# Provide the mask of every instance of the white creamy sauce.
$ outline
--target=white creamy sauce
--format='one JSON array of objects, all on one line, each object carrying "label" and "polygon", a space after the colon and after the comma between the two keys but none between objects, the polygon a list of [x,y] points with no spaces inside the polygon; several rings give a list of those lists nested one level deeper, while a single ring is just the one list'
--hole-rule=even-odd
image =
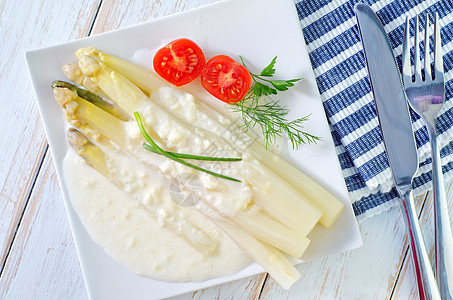
[{"label": "white creamy sauce", "polygon": [[[83,223],[93,239],[115,260],[137,274],[165,281],[201,281],[237,272],[251,262],[248,256],[243,253],[230,238],[221,232],[206,216],[213,217],[212,211],[202,211],[206,204],[228,216],[234,216],[239,210],[256,209],[252,203],[253,190],[248,184],[229,181],[200,172],[143,149],[143,140],[135,122],[129,122],[125,127],[129,137],[128,146],[135,157],[126,156],[115,150],[108,150],[109,178],[105,178],[93,168],[84,163],[81,157],[70,151],[64,159],[64,174],[71,200]],[[165,86],[155,94],[152,102],[139,110],[143,120],[157,133],[158,142],[168,151],[211,156],[240,157],[240,153],[231,146],[231,141],[223,136],[231,121],[218,114],[198,108],[191,95]],[[245,155],[242,162],[194,162],[200,166],[236,178],[241,178],[243,167],[252,162]],[[189,207],[178,206],[175,202],[179,194],[185,195],[196,192],[194,205]],[[199,181],[194,185],[180,183],[188,175]],[[203,205],[197,205],[198,199],[202,199]],[[197,191],[197,184],[203,187]],[[195,128],[188,128],[187,123]]]},{"label": "white creamy sauce", "polygon": [[217,240],[216,250],[206,256],[195,249],[183,238],[176,234],[165,225],[168,217],[164,208],[152,211],[160,217],[151,214],[149,208],[153,209],[153,205],[141,205],[127,193],[117,188],[95,170],[89,166],[83,163],[82,159],[73,152],[69,152],[64,161],[65,176],[72,202],[84,225],[94,240],[115,260],[137,274],[165,281],[200,281],[233,273],[250,263],[250,259],[227,237],[223,233],[216,229],[210,221],[202,216],[198,218],[198,225],[206,231]]}]

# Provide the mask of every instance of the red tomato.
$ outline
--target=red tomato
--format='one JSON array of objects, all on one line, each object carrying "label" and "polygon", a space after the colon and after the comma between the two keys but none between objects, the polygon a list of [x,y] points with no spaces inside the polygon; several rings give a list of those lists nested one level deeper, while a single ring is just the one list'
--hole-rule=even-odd
[{"label": "red tomato", "polygon": [[217,98],[228,103],[235,103],[241,100],[245,95],[249,89],[251,84],[251,76],[248,70],[243,66],[228,56],[223,55],[219,55],[213,57],[207,61],[205,66],[201,74],[201,83],[208,92]]},{"label": "red tomato", "polygon": [[156,72],[167,81],[177,86],[181,86],[189,83],[195,79],[201,72],[205,64],[205,57],[199,46],[189,39],[183,38],[172,41],[164,47],[158,50],[153,59],[153,65]]}]

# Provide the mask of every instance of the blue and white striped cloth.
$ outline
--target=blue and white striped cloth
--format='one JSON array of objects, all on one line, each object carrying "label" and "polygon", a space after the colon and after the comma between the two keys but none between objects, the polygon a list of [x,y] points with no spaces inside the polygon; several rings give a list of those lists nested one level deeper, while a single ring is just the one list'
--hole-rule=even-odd
[{"label": "blue and white striped cloth", "polygon": [[[380,131],[356,20],[353,9],[356,2],[363,2],[371,6],[383,23],[398,62],[401,68],[402,43],[406,16],[413,17],[417,14],[422,15],[420,31],[424,26],[426,12],[430,15],[431,31],[435,12],[439,13],[440,19],[444,59],[446,102],[438,119],[437,126],[441,133],[439,140],[442,148],[441,153],[444,174],[446,182],[453,176],[453,29],[453,0],[436,1],[432,0],[365,0],[361,1],[351,0],[296,0],[295,2],[315,76],[329,123],[346,184],[352,200],[355,213],[359,220],[388,209],[397,203],[397,197],[381,137]],[[427,132],[422,120],[413,112],[412,116],[420,161],[420,170],[414,181],[415,194],[420,194],[431,188],[431,168],[430,147]],[[411,20],[412,32],[415,20]]]}]

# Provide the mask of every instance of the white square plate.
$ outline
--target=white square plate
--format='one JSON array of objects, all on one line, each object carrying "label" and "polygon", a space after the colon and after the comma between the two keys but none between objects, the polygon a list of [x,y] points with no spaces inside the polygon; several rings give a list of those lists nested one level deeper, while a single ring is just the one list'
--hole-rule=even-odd
[{"label": "white square plate", "polygon": [[255,263],[234,275],[202,282],[170,283],[137,276],[116,263],[93,241],[85,230],[71,204],[62,170],[62,162],[67,150],[63,113],[59,105],[55,102],[50,85],[53,80],[65,78],[61,70],[62,65],[75,59],[74,53],[78,48],[92,46],[114,55],[130,60],[138,49],[157,49],[173,39],[186,37],[197,42],[208,58],[216,54],[225,54],[237,58],[239,54],[246,59],[250,67],[263,68],[277,55],[276,78],[283,79],[303,77],[303,81],[278,98],[291,109],[290,117],[295,118],[311,114],[311,120],[304,125],[307,131],[322,137],[322,141],[315,145],[305,145],[298,151],[287,150],[283,157],[325,186],[345,204],[345,209],[332,231],[317,227],[311,235],[312,243],[303,258],[305,260],[345,251],[359,247],[362,243],[332,140],[330,131],[316,85],[293,0],[224,0],[210,5],[130,27],[54,46],[27,52],[26,57],[30,74],[63,194],[89,296],[93,299],[144,299],[168,297],[249,276],[264,271]]}]

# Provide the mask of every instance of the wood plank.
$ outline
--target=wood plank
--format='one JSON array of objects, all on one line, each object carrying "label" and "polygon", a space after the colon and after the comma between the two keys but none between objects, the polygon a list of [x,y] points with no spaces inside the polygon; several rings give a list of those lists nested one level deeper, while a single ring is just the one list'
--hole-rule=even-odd
[{"label": "wood plank", "polygon": [[86,299],[87,296],[79,264],[75,246],[71,233],[56,175],[49,152],[43,160],[42,170],[39,174],[28,204],[22,221],[0,280],[0,299],[62,299]]},{"label": "wood plank", "polygon": [[136,24],[187,10],[219,1],[220,0],[167,0],[163,1],[155,0],[154,1],[138,0],[128,1],[127,3],[123,3],[113,0],[104,0],[103,2],[92,31],[95,34]]},{"label": "wood plank", "polygon": [[175,297],[170,298],[167,300],[187,300],[191,299],[195,300],[226,299],[245,299],[252,300],[259,299],[260,294],[265,281],[268,277],[267,274],[262,274],[240,280],[209,288],[200,290],[195,292]]},{"label": "wood plank", "polygon": [[90,27],[93,16],[98,7],[98,0],[68,1],[7,1],[3,0],[0,4],[0,39],[2,43],[2,51],[0,51],[0,88],[2,92],[2,108],[0,112],[0,131],[2,135],[0,142],[0,208],[0,271],[21,218],[46,148],[46,141],[30,82],[28,78],[24,56],[24,51],[43,46],[65,41],[86,35]]},{"label": "wood plank", "polygon": [[[415,275],[411,259],[411,255],[409,252],[406,258],[405,257],[404,265],[394,292],[393,299],[414,299],[418,294],[415,278]],[[430,193],[420,218],[420,222],[422,227],[424,241],[428,250],[432,266],[434,269],[434,221],[433,200],[432,193]],[[447,188],[446,190],[451,224],[453,229],[453,181],[446,184]]]}]

